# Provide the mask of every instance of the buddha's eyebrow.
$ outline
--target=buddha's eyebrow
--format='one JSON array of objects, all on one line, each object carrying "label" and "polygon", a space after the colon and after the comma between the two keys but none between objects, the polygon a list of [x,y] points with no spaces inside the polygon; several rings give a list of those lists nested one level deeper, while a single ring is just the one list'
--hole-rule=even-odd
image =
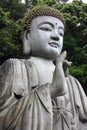
[{"label": "buddha's eyebrow", "polygon": [[48,24],[52,27],[54,27],[54,24],[50,22],[46,21],[44,22],[40,22],[42,23],[38,24],[38,27],[45,24]]}]

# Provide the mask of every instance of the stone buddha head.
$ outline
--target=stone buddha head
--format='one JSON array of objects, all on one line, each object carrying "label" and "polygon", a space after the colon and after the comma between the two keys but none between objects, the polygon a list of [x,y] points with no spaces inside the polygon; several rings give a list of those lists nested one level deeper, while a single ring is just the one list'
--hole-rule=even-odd
[{"label": "stone buddha head", "polygon": [[65,24],[65,21],[62,15],[58,10],[45,6],[41,7],[36,7],[30,11],[29,12],[25,17],[23,22],[22,35],[23,45],[24,53],[27,54],[31,52],[31,56],[40,57],[46,58],[49,59],[55,60],[56,58],[61,52],[63,45],[63,40]]}]

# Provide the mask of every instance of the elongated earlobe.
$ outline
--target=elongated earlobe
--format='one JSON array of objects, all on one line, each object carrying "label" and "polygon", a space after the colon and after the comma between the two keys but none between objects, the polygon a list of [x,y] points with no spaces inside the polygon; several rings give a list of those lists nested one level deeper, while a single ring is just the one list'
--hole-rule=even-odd
[{"label": "elongated earlobe", "polygon": [[25,31],[24,34],[24,36],[22,40],[23,42],[23,50],[24,54],[29,54],[31,49],[30,48],[30,43],[29,36],[28,35],[30,34],[26,34],[29,32]]}]

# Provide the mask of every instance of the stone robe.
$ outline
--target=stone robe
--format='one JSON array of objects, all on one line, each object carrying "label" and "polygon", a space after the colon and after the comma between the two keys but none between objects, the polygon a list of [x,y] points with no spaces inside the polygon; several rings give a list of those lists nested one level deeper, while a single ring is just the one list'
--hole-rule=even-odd
[{"label": "stone robe", "polygon": [[[38,76],[36,68],[30,60],[29,60],[28,60],[8,59],[0,68],[0,130],[87,130],[87,97],[86,97],[82,88],[80,84],[76,79],[71,76],[66,77],[67,86],[68,86],[66,95],[58,97],[54,99],[51,99],[49,88],[52,84],[46,84],[42,86],[38,86]],[[12,95],[16,96],[15,100],[12,100],[12,104],[11,102],[10,104]]]},{"label": "stone robe", "polygon": [[[8,60],[1,66],[0,75],[0,130],[52,130],[52,121],[53,123],[52,116],[52,108],[50,95],[49,90],[49,84],[46,84],[40,87],[38,85],[38,76],[35,67],[29,60],[25,60],[12,59]],[[9,103],[11,100],[12,95],[16,94],[17,99],[15,100],[10,104]]]}]

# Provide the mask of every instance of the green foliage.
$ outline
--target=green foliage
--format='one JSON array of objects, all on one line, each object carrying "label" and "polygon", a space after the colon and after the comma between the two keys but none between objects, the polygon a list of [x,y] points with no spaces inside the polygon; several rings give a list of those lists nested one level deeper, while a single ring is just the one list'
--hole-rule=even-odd
[{"label": "green foliage", "polygon": [[[21,45],[22,47],[21,38],[20,40],[21,25],[21,21],[20,17],[21,19],[24,15],[25,11],[23,12],[21,11],[21,7],[23,7],[24,7],[25,10],[25,4],[24,6],[22,3],[22,6],[20,6],[20,4],[16,1],[18,0],[12,1],[6,1],[2,0],[2,3],[0,1],[0,5],[2,4],[2,8],[0,8],[0,64],[6,60],[6,59],[14,57],[19,57],[19,55],[22,56]],[[17,11],[16,8],[15,9],[15,11],[13,11],[13,8],[11,12],[11,7],[13,7],[15,3],[15,8],[16,7],[18,6],[18,7]],[[6,2],[8,2],[9,6],[10,7],[7,7]],[[20,11],[18,14],[17,12],[19,9]],[[17,15],[20,14],[22,15]],[[12,14],[13,12],[13,16]]]},{"label": "green foliage", "polygon": [[46,5],[53,6],[51,5],[56,3],[56,0],[36,0],[36,5],[41,5],[48,4]]},{"label": "green foliage", "polygon": [[87,81],[87,65],[80,65],[78,66],[72,66],[70,69],[70,73],[75,76],[75,78],[79,79],[79,80],[83,87],[87,95],[87,88],[86,87],[87,83],[86,85]]},{"label": "green foliage", "polygon": [[7,12],[5,13],[2,9],[1,7],[0,10],[0,27],[2,28],[6,26],[8,23],[9,25],[8,15],[9,17],[9,12]]},{"label": "green foliage", "polygon": [[76,76],[74,77],[81,78],[83,76],[84,72],[84,66],[73,66],[70,68],[70,72],[73,73],[71,74]]},{"label": "green foliage", "polygon": [[8,24],[3,28],[0,30],[0,53],[1,55],[0,62],[2,62],[7,59],[11,57],[17,57],[20,50],[19,49],[19,44],[20,46],[19,40],[21,40],[17,37],[21,37],[20,36],[19,32],[20,34],[20,29],[21,29],[20,25],[18,25],[12,21],[9,20],[9,24]]},{"label": "green foliage", "polygon": [[26,12],[26,8],[25,5],[19,2],[21,0],[1,0],[0,3],[0,5],[3,9],[3,11],[8,12],[9,10],[10,14],[10,18],[14,20],[17,20],[23,17],[25,12]]}]

